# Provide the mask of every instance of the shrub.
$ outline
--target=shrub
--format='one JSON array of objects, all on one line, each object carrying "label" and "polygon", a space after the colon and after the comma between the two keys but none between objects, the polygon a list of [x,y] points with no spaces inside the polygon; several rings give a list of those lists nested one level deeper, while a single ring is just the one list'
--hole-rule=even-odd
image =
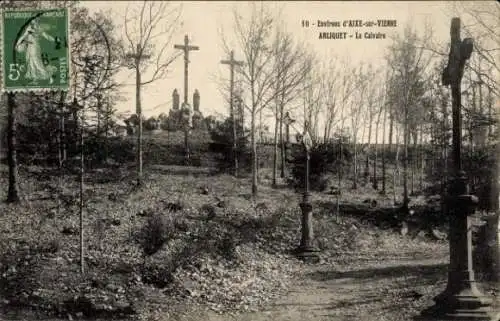
[{"label": "shrub", "polygon": [[[488,146],[476,146],[474,151],[472,152],[466,148],[463,149],[462,156],[462,167],[469,179],[470,192],[479,197],[479,209],[493,211],[498,208],[498,194],[499,190],[497,169],[499,160],[497,156],[498,145],[492,145]],[[429,195],[440,191],[440,186],[444,171],[442,160],[435,168],[433,172],[427,171],[427,177],[432,186],[428,190]],[[453,163],[450,155],[448,162],[448,179],[451,179],[451,173],[453,169]]]},{"label": "shrub", "polygon": [[[210,135],[213,141],[209,146],[209,151],[218,154],[217,165],[219,170],[224,172],[233,169],[233,124],[232,119],[228,118],[223,121],[218,121],[210,126]],[[238,159],[239,168],[245,170],[250,170],[251,160],[251,152],[248,146],[248,139],[243,135],[241,135],[237,141],[236,152]],[[244,130],[241,125],[237,125],[237,132],[242,133]]]},{"label": "shrub", "polygon": [[172,222],[168,218],[161,214],[157,213],[149,217],[148,217],[146,222],[139,232],[137,236],[137,240],[142,249],[145,256],[150,256],[154,254],[160,250],[166,242],[173,238],[174,228]]},{"label": "shrub", "polygon": [[[351,145],[347,136],[342,135],[338,135],[337,139],[333,139],[328,142],[315,145],[310,151],[309,182],[311,190],[318,190],[322,191],[326,189],[327,185],[327,180],[326,175],[329,173],[337,173],[339,169],[349,163],[352,159],[353,154]],[[305,177],[306,155],[303,145],[295,145],[292,149],[292,155],[290,163],[291,175],[290,184],[296,188],[302,188],[305,184]]]}]

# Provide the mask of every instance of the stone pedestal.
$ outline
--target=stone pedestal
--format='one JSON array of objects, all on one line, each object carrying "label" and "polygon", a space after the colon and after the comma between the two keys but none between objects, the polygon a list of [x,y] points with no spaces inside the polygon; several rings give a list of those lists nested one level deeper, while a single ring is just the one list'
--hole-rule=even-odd
[{"label": "stone pedestal", "polygon": [[494,303],[493,299],[482,294],[477,287],[475,279],[472,261],[472,236],[470,215],[474,213],[475,207],[478,202],[477,196],[469,195],[465,174],[461,172],[452,184],[448,207],[451,211],[450,215],[450,230],[449,234],[450,250],[450,259],[447,288],[434,299],[435,305],[422,312],[415,320],[469,320],[500,321],[500,312]]},{"label": "stone pedestal", "polygon": [[304,197],[303,202],[299,204],[302,213],[301,222],[301,230],[302,232],[300,245],[295,251],[296,256],[300,259],[306,262],[311,263],[316,263],[320,260],[318,254],[319,250],[313,245],[314,237],[312,223],[312,206],[310,202],[310,198],[308,192]]}]

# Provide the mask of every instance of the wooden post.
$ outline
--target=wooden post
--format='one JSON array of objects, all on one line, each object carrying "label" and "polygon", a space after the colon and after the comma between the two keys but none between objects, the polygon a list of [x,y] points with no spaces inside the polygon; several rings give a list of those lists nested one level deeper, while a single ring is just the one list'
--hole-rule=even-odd
[{"label": "wooden post", "polygon": [[235,115],[234,106],[234,66],[243,66],[243,61],[238,61],[234,59],[234,51],[231,51],[229,60],[222,60],[221,63],[226,64],[230,66],[230,115],[233,126],[233,148],[234,174],[237,178],[238,174],[238,167],[237,146],[237,128],[236,124],[237,124]]},{"label": "wooden post", "polygon": [[474,212],[478,199],[469,193],[466,174],[462,171],[461,156],[461,82],[465,63],[470,57],[473,47],[473,39],[467,38],[461,41],[460,36],[460,18],[453,18],[451,22],[451,45],[448,64],[443,73],[442,77],[443,85],[451,86],[452,96],[453,138],[453,150],[452,154],[454,166],[454,178],[450,183],[448,196],[449,224],[450,259],[447,288],[434,299],[436,304],[423,312],[421,316],[426,320],[479,320],[496,321],[500,320],[500,311],[494,312],[491,308],[491,300],[482,295],[476,286],[472,261],[472,236],[470,215]]}]

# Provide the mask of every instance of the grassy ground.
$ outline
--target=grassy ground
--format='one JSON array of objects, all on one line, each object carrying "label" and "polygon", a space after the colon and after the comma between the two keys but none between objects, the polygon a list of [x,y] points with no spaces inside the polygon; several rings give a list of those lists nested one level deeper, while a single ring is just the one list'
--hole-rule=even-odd
[{"label": "grassy ground", "polygon": [[[445,287],[448,242],[433,240],[422,235],[412,237],[399,235],[399,228],[378,227],[347,210],[354,207],[370,214],[364,200],[377,198],[379,207],[388,207],[391,201],[367,187],[342,195],[341,213],[336,213],[336,196],[313,193],[315,234],[321,257],[320,264],[311,266],[296,260],[291,253],[300,238],[300,196],[285,187],[270,188],[269,173],[263,170],[258,200],[250,198],[250,180],[212,173],[205,167],[157,166],[145,169],[145,186],[134,189],[134,166],[95,170],[86,174],[84,217],[85,275],[79,273],[79,233],[78,180],[76,176],[67,174],[61,187],[54,172],[38,167],[20,168],[22,203],[18,205],[0,204],[0,318],[7,320],[36,320],[44,317],[70,319],[89,317],[105,320],[114,317],[135,320],[369,320],[376,319],[402,321],[431,304],[432,297]],[[0,185],[6,186],[6,168],[1,166]],[[0,190],[0,198],[5,199],[6,188]],[[156,248],[150,249],[158,240],[162,240]]]}]

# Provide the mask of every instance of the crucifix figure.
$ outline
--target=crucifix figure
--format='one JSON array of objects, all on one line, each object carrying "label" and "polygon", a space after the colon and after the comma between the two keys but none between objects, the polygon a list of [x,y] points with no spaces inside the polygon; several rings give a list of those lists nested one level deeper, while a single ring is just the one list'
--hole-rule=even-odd
[{"label": "crucifix figure", "polygon": [[189,44],[189,40],[188,35],[185,35],[184,40],[184,45],[174,45],[174,49],[179,49],[184,51],[184,104],[188,104],[188,73],[189,55],[189,51],[199,50],[199,46],[190,46]]},{"label": "crucifix figure", "polygon": [[470,195],[466,175],[462,170],[461,159],[461,82],[466,61],[470,58],[473,48],[473,42],[472,38],[460,39],[460,18],[453,18],[451,22],[451,44],[448,64],[442,73],[442,81],[444,86],[450,86],[452,95],[453,131],[452,139],[454,171],[449,191],[447,208],[449,213],[446,213],[449,219],[449,226],[450,260],[448,272],[448,280],[446,289],[434,299],[436,304],[422,313],[425,320],[433,319],[442,320],[475,320],[500,321],[500,311],[494,312],[491,308],[491,300],[481,294],[476,285],[475,280],[472,259],[472,236],[470,215],[474,213],[478,200],[476,196]]},{"label": "crucifix figure", "polygon": [[238,174],[238,169],[237,146],[237,134],[236,121],[234,109],[234,66],[243,66],[243,61],[238,61],[234,59],[234,51],[230,51],[230,60],[222,60],[221,63],[226,64],[230,66],[230,116],[232,121],[233,127],[233,151],[234,171],[234,175],[237,176]]}]

